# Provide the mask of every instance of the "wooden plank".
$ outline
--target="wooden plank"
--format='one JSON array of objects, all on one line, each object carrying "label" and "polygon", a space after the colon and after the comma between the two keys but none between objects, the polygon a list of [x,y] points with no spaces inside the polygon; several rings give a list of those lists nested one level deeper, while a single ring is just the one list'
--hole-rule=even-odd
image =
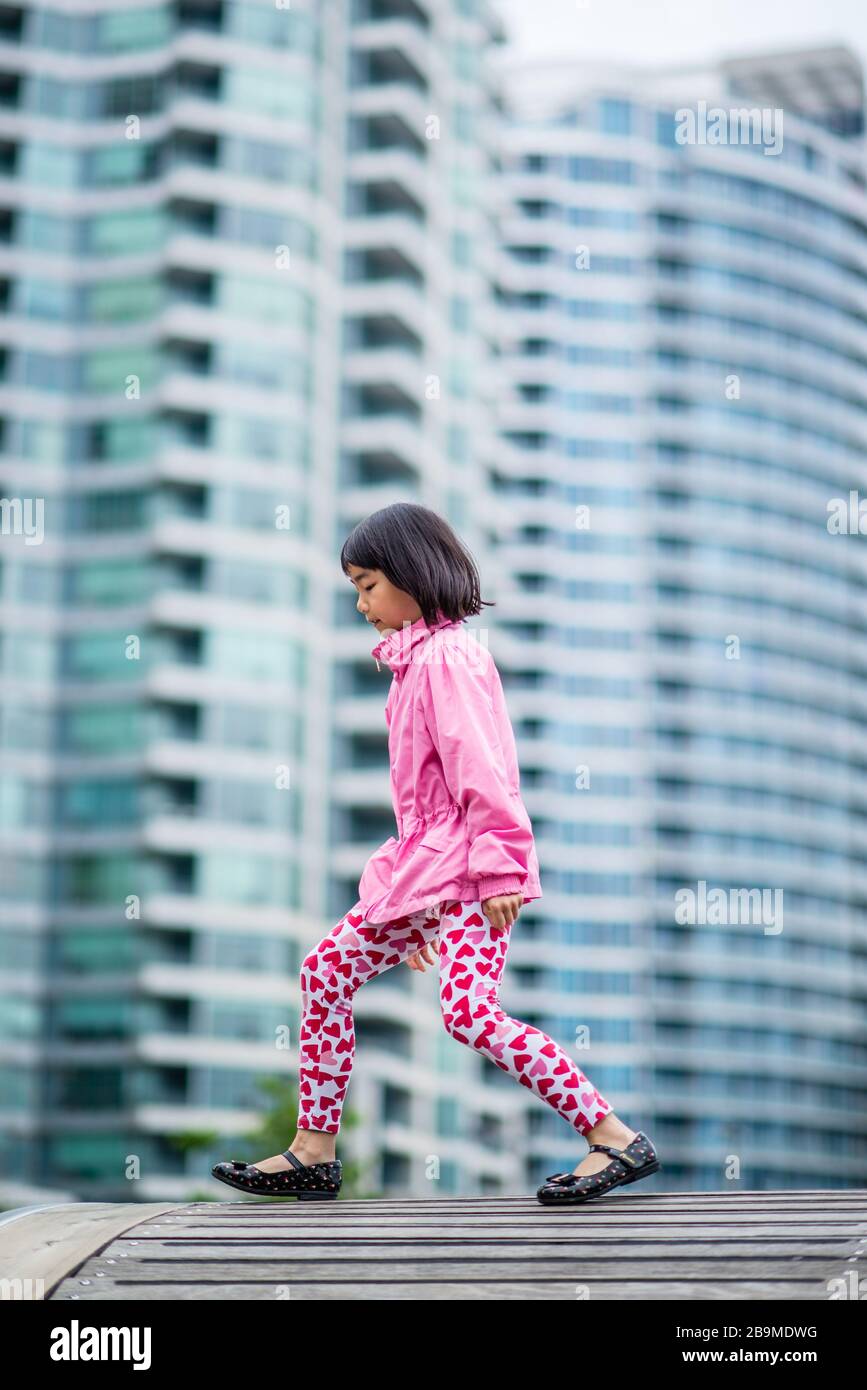
[{"label": "wooden plank", "polygon": [[[508,1282],[478,1284],[473,1282],[451,1283],[422,1282],[405,1285],[388,1281],[294,1283],[288,1279],[276,1284],[173,1284],[170,1289],[160,1285],[120,1284],[111,1288],[91,1287],[51,1295],[57,1301],[126,1301],[131,1302],[198,1301],[313,1301],[450,1301],[581,1301],[576,1292],[577,1280],[552,1280],[542,1284]],[[826,1286],[813,1280],[762,1281],[738,1279],[726,1282],[656,1280],[618,1281],[594,1281],[590,1286],[589,1301],[750,1301],[781,1300],[787,1302],[829,1300]]]},{"label": "wooden plank", "polygon": [[[97,1279],[106,1288],[115,1280],[148,1284],[203,1280],[220,1283],[226,1280],[260,1282],[267,1278],[279,1283],[285,1274],[297,1279],[364,1281],[369,1279],[418,1282],[426,1280],[493,1280],[514,1278],[515,1257],[471,1253],[461,1257],[451,1251],[398,1258],[391,1255],[359,1258],[332,1252],[304,1261],[293,1254],[247,1260],[241,1257],[213,1258],[207,1253],[199,1259],[166,1260],[156,1255],[140,1261],[126,1260],[111,1266],[107,1260],[86,1263],[72,1278]],[[609,1254],[546,1253],[533,1262],[532,1280],[573,1278],[583,1280],[614,1275],[627,1279],[652,1279],[660,1276],[690,1278],[710,1277],[771,1279],[832,1277],[845,1272],[845,1262],[838,1257],[807,1253],[771,1258],[758,1254],[660,1257],[635,1253],[629,1248],[614,1250]]]},{"label": "wooden plank", "polygon": [[[302,1211],[293,1219],[285,1219],[278,1213],[255,1217],[240,1213],[235,1217],[216,1216],[211,1220],[194,1215],[182,1225],[172,1226],[173,1230],[202,1234],[275,1232],[294,1237],[308,1233],[344,1233],[369,1230],[385,1230],[397,1234],[438,1230],[466,1233],[496,1231],[569,1233],[598,1229],[617,1231],[692,1231],[697,1226],[708,1231],[780,1232],[817,1231],[831,1234],[867,1230],[867,1221],[860,1223],[845,1215],[838,1218],[820,1213],[802,1217],[733,1216],[697,1214],[695,1222],[654,1213],[629,1218],[606,1213],[599,1207],[594,1212],[572,1210],[547,1216],[542,1223],[530,1214],[513,1218],[505,1215],[495,1218],[461,1216],[450,1221],[415,1212],[385,1222],[382,1216],[369,1212],[361,1214],[348,1212],[325,1221],[310,1218]],[[166,1234],[166,1226],[150,1222],[140,1233]]]},{"label": "wooden plank", "polygon": [[[452,1248],[489,1246],[523,1249],[530,1245],[540,1245],[547,1249],[562,1247],[578,1250],[599,1246],[623,1247],[623,1235],[616,1230],[607,1231],[598,1226],[594,1232],[563,1232],[547,1236],[542,1232],[529,1230],[506,1234],[481,1229],[461,1234],[441,1229],[378,1233],[351,1229],[328,1234],[311,1230],[301,1234],[248,1231],[236,1233],[223,1231],[210,1235],[197,1229],[191,1233],[180,1229],[164,1237],[155,1232],[149,1238],[138,1232],[139,1245],[171,1251],[231,1251],[303,1249],[307,1247],[368,1249],[372,1252],[386,1248],[391,1251],[401,1247],[439,1245]],[[746,1231],[722,1236],[714,1229],[682,1227],[678,1232],[657,1228],[630,1231],[629,1245],[681,1246],[685,1243],[703,1243],[717,1250],[747,1246],[765,1249],[775,1243],[783,1250],[827,1245],[831,1250],[852,1244],[856,1237],[846,1232],[805,1231],[801,1232]],[[120,1248],[128,1249],[130,1241],[123,1239]]]},{"label": "wooden plank", "polygon": [[[384,1228],[381,1221],[347,1221],[324,1228],[312,1224],[258,1226],[245,1222],[236,1226],[224,1222],[210,1231],[199,1223],[175,1229],[189,1238],[206,1240],[268,1238],[297,1241],[308,1239],[371,1239],[394,1240],[430,1238],[440,1232],[449,1234],[455,1240],[476,1239],[519,1240],[534,1237],[554,1241],[569,1239],[592,1239],[597,1236],[623,1241],[624,1233],[639,1238],[661,1234],[666,1239],[687,1236],[702,1236],[723,1241],[730,1235],[734,1238],[797,1238],[802,1231],[806,1237],[852,1237],[851,1223],[818,1221],[808,1223],[728,1222],[667,1223],[646,1221],[631,1223],[626,1228],[622,1223],[601,1221],[583,1224],[565,1222],[547,1226],[542,1233],[532,1224],[504,1223],[455,1223],[446,1227],[439,1223],[416,1221],[390,1224]],[[148,1233],[154,1237],[164,1234],[151,1226]]]}]

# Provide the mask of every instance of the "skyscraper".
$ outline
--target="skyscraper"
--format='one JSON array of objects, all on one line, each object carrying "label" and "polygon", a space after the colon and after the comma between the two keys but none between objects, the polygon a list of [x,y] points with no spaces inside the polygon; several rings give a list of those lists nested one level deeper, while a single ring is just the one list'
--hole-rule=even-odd
[{"label": "skyscraper", "polygon": [[[494,100],[481,56],[499,29],[488,7],[473,0],[267,3],[245,0],[183,0],[178,6],[5,6],[0,41],[3,200],[2,555],[2,965],[5,975],[3,1168],[6,1174],[104,1196],[156,1196],[201,1183],[212,1155],[177,1143],[178,1134],[218,1132],[213,1161],[254,1126],[265,1074],[297,1080],[298,962],[330,916],[350,909],[364,859],[390,810],[383,707],[386,688],[337,560],[341,539],[364,512],[402,495],[440,507],[472,539],[483,457],[479,377],[487,353],[484,273],[476,260],[485,220],[486,126]],[[377,1181],[404,1182],[410,1154],[447,1135],[441,1186],[499,1179],[515,1162],[487,1139],[489,1087],[469,1086],[470,1130],[455,1112],[455,1073],[428,1087],[409,1084],[438,1065],[435,1004],[418,1023],[420,980],[407,971],[364,1000],[360,1030],[367,1067],[354,1089]]]},{"label": "skyscraper", "polygon": [[[867,246],[863,73],[846,48],[728,59],[711,69],[639,70],[596,63],[526,63],[509,54],[497,67],[509,105],[501,146],[499,290],[503,324],[498,420],[502,443],[491,485],[509,582],[500,616],[516,636],[513,697],[527,712],[524,779],[539,787],[543,885],[538,937],[513,955],[531,966],[541,1019],[561,1039],[584,1024],[588,1075],[635,1126],[646,1127],[665,1150],[666,1187],[857,1185],[865,1178],[865,952],[863,755],[865,563],[862,536],[832,532],[833,500],[865,487],[865,250]],[[554,1121],[538,1114],[539,1144],[563,1140]]]}]

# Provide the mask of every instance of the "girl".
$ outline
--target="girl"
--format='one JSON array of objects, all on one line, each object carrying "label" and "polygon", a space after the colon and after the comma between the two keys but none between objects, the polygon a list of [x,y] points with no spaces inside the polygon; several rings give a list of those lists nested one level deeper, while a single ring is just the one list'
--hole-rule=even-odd
[{"label": "girl", "polygon": [[302,961],[298,1131],[286,1152],[251,1164],[235,1161],[215,1165],[213,1175],[241,1190],[307,1198],[336,1198],[343,1176],[334,1149],[355,1052],[352,999],[365,980],[401,962],[421,972],[438,961],[440,1001],[444,1025],[452,1037],[482,1053],[555,1110],[578,1133],[591,1140],[590,1150],[571,1173],[552,1174],[536,1192],[540,1203],[556,1205],[586,1201],[660,1169],[656,1152],[644,1133],[628,1129],[568,1055],[546,1034],[505,1014],[498,997],[513,925],[523,904],[542,897],[532,827],[521,797],[515,742],[497,669],[485,646],[460,625],[482,611],[477,568],[449,525],[437,514],[416,504],[398,503],[373,514],[355,528],[343,546],[340,565],[358,593],[356,608],[381,636],[371,655],[393,673],[384,713],[389,732],[392,800],[399,834],[391,837],[371,856],[360,879],[358,902]]}]

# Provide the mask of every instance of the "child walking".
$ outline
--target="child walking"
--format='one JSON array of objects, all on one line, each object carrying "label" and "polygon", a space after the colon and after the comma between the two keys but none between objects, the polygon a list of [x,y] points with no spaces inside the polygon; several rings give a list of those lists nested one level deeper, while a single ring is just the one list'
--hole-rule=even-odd
[{"label": "child walking", "polygon": [[575,1132],[590,1140],[590,1150],[571,1173],[551,1174],[535,1194],[544,1205],[584,1202],[660,1169],[656,1152],[648,1137],[625,1126],[570,1056],[544,1032],[505,1014],[498,999],[513,926],[523,905],[542,896],[532,825],[521,797],[515,740],[497,667],[487,650],[461,623],[484,607],[476,565],[446,520],[418,504],[398,503],[374,513],[354,529],[341,551],[341,566],[357,593],[357,609],[381,636],[371,655],[393,673],[384,713],[389,733],[392,802],[398,831],[374,852],[360,877],[358,901],[305,957],[300,972],[302,1011],[299,1038],[299,1114],[297,1134],[286,1152],[252,1164],[236,1161],[216,1164],[212,1175],[244,1191],[296,1196],[303,1200],[336,1198],[343,1174],[334,1150],[355,1054],[353,995],[366,980],[400,963],[421,971],[438,962],[440,1004],[444,1026],[452,1037],[482,1054],[554,1109]]}]

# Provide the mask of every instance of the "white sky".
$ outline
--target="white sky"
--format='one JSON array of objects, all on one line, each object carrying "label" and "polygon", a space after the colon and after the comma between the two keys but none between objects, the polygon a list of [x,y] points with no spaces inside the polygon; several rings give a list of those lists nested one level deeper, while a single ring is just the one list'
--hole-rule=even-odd
[{"label": "white sky", "polygon": [[494,5],[521,52],[531,57],[555,56],[599,57],[643,64],[684,63],[774,49],[785,50],[803,45],[849,44],[867,66],[867,0],[494,0]]}]

